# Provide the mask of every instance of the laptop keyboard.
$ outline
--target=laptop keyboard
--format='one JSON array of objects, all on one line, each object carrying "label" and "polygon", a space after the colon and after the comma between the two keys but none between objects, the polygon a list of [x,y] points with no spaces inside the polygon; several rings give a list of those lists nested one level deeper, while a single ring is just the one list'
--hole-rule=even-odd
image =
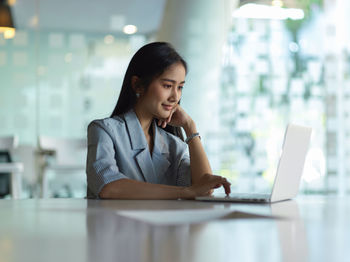
[{"label": "laptop keyboard", "polygon": [[232,193],[234,194],[231,194],[227,197],[226,195],[214,196],[215,197],[223,197],[227,199],[235,199],[244,201],[245,200],[255,201],[260,202],[264,202],[270,198],[270,194],[261,194],[237,193],[239,194]]}]

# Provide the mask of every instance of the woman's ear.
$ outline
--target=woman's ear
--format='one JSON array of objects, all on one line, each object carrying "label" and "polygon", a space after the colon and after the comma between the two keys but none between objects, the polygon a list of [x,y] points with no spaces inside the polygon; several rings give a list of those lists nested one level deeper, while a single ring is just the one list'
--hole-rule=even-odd
[{"label": "woman's ear", "polygon": [[136,76],[132,76],[131,79],[131,83],[132,89],[133,89],[135,93],[141,93],[142,90],[140,82],[140,78]]}]

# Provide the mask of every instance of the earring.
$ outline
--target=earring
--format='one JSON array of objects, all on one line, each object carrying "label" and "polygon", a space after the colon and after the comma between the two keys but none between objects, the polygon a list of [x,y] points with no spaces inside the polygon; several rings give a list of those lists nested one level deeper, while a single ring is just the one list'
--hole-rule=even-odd
[{"label": "earring", "polygon": [[139,98],[140,96],[140,94],[138,93],[136,93],[136,97]]}]

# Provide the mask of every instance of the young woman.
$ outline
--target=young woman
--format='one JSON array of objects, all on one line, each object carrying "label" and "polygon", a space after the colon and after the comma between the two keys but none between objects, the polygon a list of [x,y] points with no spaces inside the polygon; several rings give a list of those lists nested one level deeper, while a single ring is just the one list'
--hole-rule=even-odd
[{"label": "young woman", "polygon": [[[230,194],[230,183],[223,177],[212,175],[212,171],[200,140],[195,123],[179,104],[187,70],[186,63],[170,44],[162,42],[155,42],[144,46],[133,56],[127,69],[117,104],[110,118],[92,121],[88,128],[87,183],[88,183],[87,198],[129,199],[192,199],[197,196],[210,195],[215,187],[224,186],[226,194]],[[181,127],[188,138],[183,142]]]}]

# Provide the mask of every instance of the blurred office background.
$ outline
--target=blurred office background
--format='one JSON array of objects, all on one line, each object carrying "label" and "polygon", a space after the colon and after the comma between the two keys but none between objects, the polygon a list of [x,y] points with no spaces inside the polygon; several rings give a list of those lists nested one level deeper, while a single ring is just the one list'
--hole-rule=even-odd
[{"label": "blurred office background", "polygon": [[350,190],[350,57],[350,31],[346,29],[350,24],[350,2],[346,0],[190,0],[128,0],[103,0],[99,1],[83,0],[10,0],[1,2],[0,22],[4,20],[4,7],[11,12],[15,30],[7,29],[0,30],[0,162],[0,196],[10,198],[11,169],[1,169],[4,164],[17,163],[18,182],[21,197],[85,197],[86,127],[92,119],[108,117],[115,106],[126,68],[133,54],[144,44],[158,40],[171,42],[189,63],[189,70],[181,104],[196,121],[206,150],[214,172],[231,179],[233,191],[268,192],[272,185],[286,125],[290,122],[310,126],[314,130],[301,185],[301,194],[348,194]]}]

